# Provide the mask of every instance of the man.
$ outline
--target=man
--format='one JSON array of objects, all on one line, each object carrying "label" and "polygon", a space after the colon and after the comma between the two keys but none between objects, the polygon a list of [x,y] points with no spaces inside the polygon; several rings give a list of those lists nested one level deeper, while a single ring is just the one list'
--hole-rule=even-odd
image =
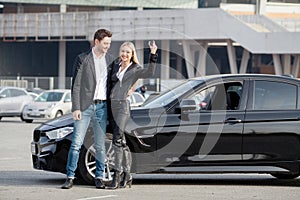
[{"label": "man", "polygon": [[101,189],[105,188],[103,181],[103,175],[105,167],[104,161],[106,156],[105,149],[105,141],[107,118],[107,93],[108,95],[107,86],[107,73],[109,64],[113,61],[113,57],[108,55],[107,52],[110,47],[112,34],[110,31],[103,29],[98,29],[94,35],[94,46],[88,51],[81,54],[76,57],[73,68],[72,93],[72,108],[74,123],[74,131],[71,145],[69,150],[68,159],[66,168],[67,172],[67,178],[61,189],[68,189],[72,188],[79,157],[80,149],[83,143],[90,121],[92,121],[92,126],[94,134],[94,147],[96,151],[95,156],[96,163],[95,182],[96,188]]}]

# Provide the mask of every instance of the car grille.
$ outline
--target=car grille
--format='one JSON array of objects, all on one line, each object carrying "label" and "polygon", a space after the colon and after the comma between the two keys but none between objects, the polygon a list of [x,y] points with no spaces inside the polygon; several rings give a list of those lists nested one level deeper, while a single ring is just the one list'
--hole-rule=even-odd
[{"label": "car grille", "polygon": [[45,118],[45,115],[43,114],[38,115],[34,115],[28,114],[28,117],[37,118]]},{"label": "car grille", "polygon": [[35,142],[38,142],[40,138],[41,133],[40,130],[34,130],[34,137],[33,138]]}]

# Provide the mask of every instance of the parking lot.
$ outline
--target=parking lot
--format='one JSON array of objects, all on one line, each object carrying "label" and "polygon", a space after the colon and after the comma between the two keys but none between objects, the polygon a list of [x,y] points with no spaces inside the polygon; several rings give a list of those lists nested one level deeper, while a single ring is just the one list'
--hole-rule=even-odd
[{"label": "parking lot", "polygon": [[151,199],[172,199],[176,200],[183,199],[254,199],[299,199],[300,193],[300,178],[293,180],[278,180],[268,175],[246,174],[232,174],[216,175],[212,174],[192,175],[178,175],[172,174],[162,175],[158,174],[134,175],[134,180],[132,188],[113,190],[97,190],[95,187],[77,182],[71,190],[61,190],[59,186],[63,184],[65,178],[64,174],[33,170],[31,162],[31,156],[30,143],[32,139],[32,132],[42,121],[37,121],[30,124],[24,123],[18,118],[3,118],[0,122],[0,200],[11,199],[80,199],[84,200],[95,199]]}]

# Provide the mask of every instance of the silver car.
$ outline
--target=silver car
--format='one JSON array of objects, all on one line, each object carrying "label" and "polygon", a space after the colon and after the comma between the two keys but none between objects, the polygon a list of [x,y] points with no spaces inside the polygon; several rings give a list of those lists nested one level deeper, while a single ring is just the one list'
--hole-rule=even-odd
[{"label": "silver car", "polygon": [[48,90],[43,92],[32,102],[25,107],[23,113],[23,118],[27,123],[31,123],[33,120],[38,119],[52,119],[63,115],[71,112],[71,90],[57,89],[55,90]]},{"label": "silver car", "polygon": [[24,121],[22,114],[24,107],[29,103],[33,101],[33,98],[25,89],[16,87],[0,87],[0,120],[4,117],[21,117],[21,120]]}]

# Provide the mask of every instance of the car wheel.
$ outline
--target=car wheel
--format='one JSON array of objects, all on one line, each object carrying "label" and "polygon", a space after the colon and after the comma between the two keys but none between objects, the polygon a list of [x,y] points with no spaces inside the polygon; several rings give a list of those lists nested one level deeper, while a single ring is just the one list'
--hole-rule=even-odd
[{"label": "car wheel", "polygon": [[[114,174],[115,164],[114,159],[115,161],[115,156],[112,144],[112,140],[113,139],[109,139],[109,141],[106,145],[106,158],[105,165],[106,167],[105,172],[106,170],[104,181],[106,185],[110,185],[110,182],[111,184],[113,178],[112,178]],[[131,166],[132,164],[132,155],[130,151],[129,156],[129,162]],[[112,138],[112,136],[110,137]]]},{"label": "car wheel", "polygon": [[23,114],[21,114],[20,117],[21,120],[24,121],[26,120],[23,118]]},{"label": "car wheel", "polygon": [[300,174],[270,174],[274,177],[280,179],[293,179],[297,178]]},{"label": "car wheel", "polygon": [[60,111],[57,111],[55,115],[55,118],[62,116],[64,114]]},{"label": "car wheel", "polygon": [[34,121],[30,119],[24,119],[22,113],[20,117],[21,119],[21,120],[26,122],[27,123],[32,123]]},{"label": "car wheel", "polygon": [[[85,138],[90,138],[92,139],[85,140],[84,144],[81,149],[79,157],[78,166],[78,174],[82,179],[84,181],[89,184],[94,184],[94,180],[96,167],[96,163],[94,155],[95,155],[95,149],[93,145],[94,144],[93,139],[93,137],[87,137]],[[111,145],[111,141],[110,139],[106,139],[105,146],[106,144],[106,156],[105,165],[104,180],[105,184],[109,184],[112,180],[113,173],[112,170],[114,165],[113,160],[113,151]]]}]

